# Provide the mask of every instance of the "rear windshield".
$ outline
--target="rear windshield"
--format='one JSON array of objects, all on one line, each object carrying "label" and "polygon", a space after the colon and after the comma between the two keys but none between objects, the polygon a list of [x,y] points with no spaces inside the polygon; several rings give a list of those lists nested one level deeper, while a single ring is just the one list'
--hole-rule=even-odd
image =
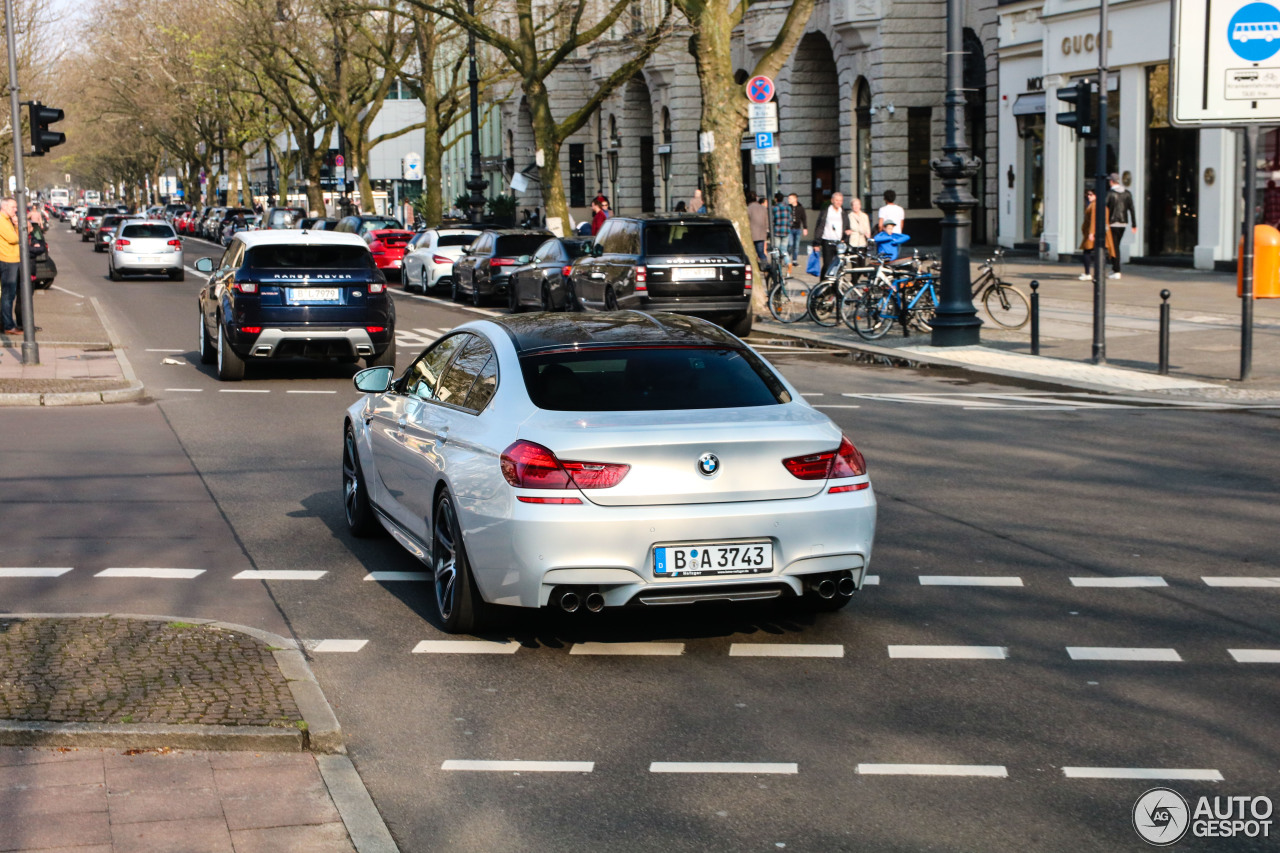
[{"label": "rear windshield", "polygon": [[511,236],[498,236],[495,255],[505,257],[516,257],[527,254],[531,255],[547,240],[547,235],[511,235]]},{"label": "rear windshield", "polygon": [[650,255],[683,254],[742,254],[743,248],[731,224],[719,222],[693,222],[675,223],[650,223],[645,229],[646,253]]},{"label": "rear windshield", "polygon": [[566,240],[562,242],[567,252],[570,259],[587,256],[590,252],[591,246],[591,241],[583,240]]},{"label": "rear windshield", "polygon": [[477,235],[473,234],[449,235],[441,234],[438,238],[437,247],[463,246],[461,247],[469,246],[475,239]]},{"label": "rear windshield", "polygon": [[343,245],[302,245],[281,244],[256,246],[247,250],[246,265],[249,269],[324,270],[367,270],[373,266],[372,256],[368,249],[361,246]]},{"label": "rear windshield", "polygon": [[121,235],[125,238],[171,238],[175,236],[173,229],[167,225],[155,224],[126,225]]},{"label": "rear windshield", "polygon": [[125,218],[118,215],[109,215],[103,217],[101,223],[102,226],[109,226],[118,224]]},{"label": "rear windshield", "polygon": [[599,349],[531,354],[520,359],[524,378],[531,400],[541,409],[561,411],[634,411],[711,409],[776,405],[790,401],[790,395],[759,357],[748,350],[701,347],[668,347],[658,348]]},{"label": "rear windshield", "polygon": [[360,226],[360,233],[364,234],[370,231],[381,230],[404,230],[404,226],[399,221],[394,219],[387,218],[385,219],[369,219],[363,220]]}]

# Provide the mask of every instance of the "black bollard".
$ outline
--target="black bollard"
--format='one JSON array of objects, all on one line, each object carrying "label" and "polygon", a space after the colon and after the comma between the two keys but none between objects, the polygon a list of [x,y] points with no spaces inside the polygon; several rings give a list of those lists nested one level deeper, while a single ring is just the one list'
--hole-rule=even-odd
[{"label": "black bollard", "polygon": [[1167,375],[1169,371],[1170,316],[1170,307],[1168,303],[1171,294],[1168,289],[1163,289],[1160,294],[1162,301],[1159,318],[1159,358],[1158,374]]},{"label": "black bollard", "polygon": [[1031,355],[1039,355],[1039,298],[1038,293],[1039,281],[1033,280],[1030,284],[1031,289],[1030,306],[1031,340]]}]

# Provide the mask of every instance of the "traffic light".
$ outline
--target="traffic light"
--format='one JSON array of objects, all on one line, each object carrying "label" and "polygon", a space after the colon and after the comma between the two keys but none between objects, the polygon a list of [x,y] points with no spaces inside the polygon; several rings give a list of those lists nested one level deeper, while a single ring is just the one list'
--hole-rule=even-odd
[{"label": "traffic light", "polygon": [[1081,138],[1096,138],[1097,128],[1094,122],[1093,109],[1094,96],[1098,87],[1094,80],[1086,78],[1075,82],[1073,85],[1059,88],[1056,93],[1058,99],[1073,104],[1076,110],[1069,112],[1059,112],[1056,116],[1057,123],[1074,129]]},{"label": "traffic light", "polygon": [[42,156],[50,149],[65,142],[65,133],[50,130],[48,125],[62,120],[65,114],[63,110],[45,106],[37,102],[29,102],[28,107],[32,148],[31,155],[36,156]]}]

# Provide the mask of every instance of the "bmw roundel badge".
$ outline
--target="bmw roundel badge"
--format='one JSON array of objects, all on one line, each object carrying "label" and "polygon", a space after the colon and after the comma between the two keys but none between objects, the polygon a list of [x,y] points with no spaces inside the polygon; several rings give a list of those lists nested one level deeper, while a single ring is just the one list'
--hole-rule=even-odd
[{"label": "bmw roundel badge", "polygon": [[720,468],[720,461],[717,456],[711,453],[704,453],[698,460],[698,469],[700,473],[708,477],[717,474]]}]

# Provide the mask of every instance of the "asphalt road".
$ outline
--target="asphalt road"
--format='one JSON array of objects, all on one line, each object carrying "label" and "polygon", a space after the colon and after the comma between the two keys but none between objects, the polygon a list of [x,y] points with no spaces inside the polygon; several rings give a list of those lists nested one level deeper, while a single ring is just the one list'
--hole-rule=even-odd
[{"label": "asphalt road", "polygon": [[[3,434],[23,436],[20,455],[7,450],[0,507],[9,566],[75,566],[57,578],[0,578],[0,606],[9,610],[118,610],[209,616],[293,632],[315,649],[313,666],[346,731],[351,756],[404,851],[1145,850],[1131,823],[1135,799],[1152,787],[1169,786],[1195,804],[1198,795],[1280,797],[1279,662],[1251,664],[1249,650],[1280,650],[1276,413],[1177,409],[860,363],[849,355],[764,349],[815,405],[824,406],[866,455],[881,505],[872,583],[841,612],[813,618],[778,606],[704,607],[573,618],[553,613],[512,613],[508,628],[477,646],[441,645],[425,583],[366,581],[368,572],[423,569],[390,539],[354,540],[345,532],[339,486],[341,412],[355,397],[350,368],[302,362],[263,366],[241,383],[220,384],[195,356],[197,278],[109,283],[103,255],[54,233],[62,287],[101,298],[153,400],[138,405],[0,413]],[[401,366],[434,334],[475,316],[444,302],[397,293]],[[193,579],[92,578],[107,565],[205,568]],[[1187,839],[1186,850],[1274,850],[1275,839]],[[244,569],[288,573],[279,581],[233,577]],[[216,250],[189,239],[187,263]]]}]

